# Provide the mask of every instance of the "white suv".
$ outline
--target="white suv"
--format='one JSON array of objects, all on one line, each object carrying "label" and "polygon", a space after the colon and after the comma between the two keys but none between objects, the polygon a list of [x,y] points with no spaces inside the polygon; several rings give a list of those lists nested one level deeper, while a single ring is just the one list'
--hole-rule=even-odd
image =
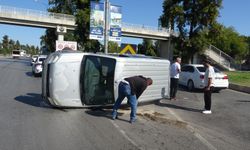
[{"label": "white suv", "polygon": [[47,55],[39,55],[34,63],[33,62],[32,68],[32,72],[34,76],[41,76],[43,68],[43,61],[46,59]]},{"label": "white suv", "polygon": [[[205,87],[204,84],[204,77],[206,69],[202,64],[188,64],[182,66],[180,75],[179,84],[186,86],[188,89],[189,90],[191,91],[196,88],[197,89],[202,89]],[[216,68],[214,68],[215,73],[215,77],[214,86],[215,91],[221,91],[219,90],[224,89],[228,88],[229,85],[228,76],[220,71]]]}]

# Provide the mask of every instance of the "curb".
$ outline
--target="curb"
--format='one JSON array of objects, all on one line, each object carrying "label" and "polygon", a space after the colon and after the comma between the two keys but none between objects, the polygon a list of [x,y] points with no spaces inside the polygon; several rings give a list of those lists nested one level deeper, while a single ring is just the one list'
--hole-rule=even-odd
[{"label": "curb", "polygon": [[235,84],[230,83],[229,85],[229,89],[236,90],[237,91],[244,92],[250,94],[250,87],[244,86],[242,86]]}]

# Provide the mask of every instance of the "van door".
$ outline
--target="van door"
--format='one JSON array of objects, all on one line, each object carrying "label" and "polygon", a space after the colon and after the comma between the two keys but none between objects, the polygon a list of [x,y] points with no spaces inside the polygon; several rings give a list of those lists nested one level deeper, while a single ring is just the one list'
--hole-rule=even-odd
[{"label": "van door", "polygon": [[81,87],[81,99],[83,104],[88,105],[98,105],[113,104],[115,100],[114,99],[114,74],[116,61],[115,59],[97,56],[85,56],[82,62],[81,67],[80,85]]}]

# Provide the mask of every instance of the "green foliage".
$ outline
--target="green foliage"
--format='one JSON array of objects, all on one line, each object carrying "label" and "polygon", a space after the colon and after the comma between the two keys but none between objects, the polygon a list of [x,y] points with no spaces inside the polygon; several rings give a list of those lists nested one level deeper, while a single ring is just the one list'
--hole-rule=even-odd
[{"label": "green foliage", "polygon": [[246,37],[246,36],[242,38],[244,38],[246,43],[247,43],[248,47],[248,50],[246,58],[246,64],[250,65],[250,36]]},{"label": "green foliage", "polygon": [[244,86],[246,86],[250,87],[250,72],[243,72],[237,71],[234,71],[230,72],[224,72],[228,75],[229,79],[229,82],[232,83]]},{"label": "green foliage", "polygon": [[19,41],[20,40],[15,41],[9,38],[9,36],[5,35],[4,35],[1,43],[0,44],[0,53],[5,54],[3,55],[11,54],[12,52],[12,50],[17,49],[21,49],[26,50],[27,54],[37,54],[39,52],[39,48],[37,47],[36,49],[32,44],[31,46],[27,44],[25,45],[21,45]]},{"label": "green foliage", "polygon": [[249,52],[249,45],[248,45],[246,37],[241,36],[238,32],[237,33],[233,27],[226,27],[222,25],[218,24],[216,25],[215,25],[208,35],[209,43],[210,43],[223,51],[228,54],[235,59],[240,60],[244,59],[247,55]]},{"label": "green foliage", "polygon": [[203,37],[205,36],[201,32],[204,28],[210,29],[215,22],[216,24],[216,19],[219,14],[219,9],[221,6],[222,0],[191,0],[193,1],[187,0],[164,0],[163,5],[163,13],[160,18],[162,26],[175,30],[179,32],[179,37],[172,39],[175,43],[176,47],[182,54],[183,58],[188,60],[197,52],[202,51],[206,43],[204,43],[205,39]]},{"label": "green foliage", "polygon": [[119,53],[120,52],[120,48],[117,42],[115,42],[109,41],[108,43],[108,47],[109,53]]},{"label": "green foliage", "polygon": [[10,49],[9,51],[9,37],[6,35],[3,36],[2,45],[5,52],[9,53]]},{"label": "green foliage", "polygon": [[[150,56],[157,56],[156,50],[157,52],[157,48],[158,44],[157,47],[154,42],[153,44],[153,41],[148,39],[143,39],[143,43],[138,45],[138,53],[141,54],[147,55]],[[157,45],[158,43],[158,42],[156,43]]]},{"label": "green foliage", "polygon": [[[90,0],[50,0],[49,3],[50,7],[47,11],[52,12],[61,13],[73,15],[76,17],[76,22],[77,26],[75,31],[73,32],[67,32],[65,36],[65,40],[76,41],[77,41],[78,45],[78,49],[85,51],[99,52],[102,48],[101,44],[96,40],[91,40],[87,37],[89,37],[89,33],[90,9]],[[57,40],[57,36],[55,30],[56,29],[47,29],[45,36],[46,37],[41,37],[42,42],[43,46],[47,46],[48,50],[53,52],[55,49],[55,41]],[[98,2],[100,0],[94,0]]]}]

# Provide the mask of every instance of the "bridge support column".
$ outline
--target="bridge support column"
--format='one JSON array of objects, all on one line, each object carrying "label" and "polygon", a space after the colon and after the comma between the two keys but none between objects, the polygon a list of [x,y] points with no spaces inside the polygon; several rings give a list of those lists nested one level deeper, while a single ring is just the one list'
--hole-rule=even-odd
[{"label": "bridge support column", "polygon": [[56,40],[60,41],[64,41],[64,36],[67,32],[67,28],[62,26],[57,26],[57,31],[56,32],[58,36],[58,39]]},{"label": "bridge support column", "polygon": [[170,40],[166,41],[161,40],[160,43],[158,51],[158,53],[160,56],[161,57],[170,60],[168,61],[172,61],[173,57],[173,45],[171,44],[171,40],[169,39]]}]

